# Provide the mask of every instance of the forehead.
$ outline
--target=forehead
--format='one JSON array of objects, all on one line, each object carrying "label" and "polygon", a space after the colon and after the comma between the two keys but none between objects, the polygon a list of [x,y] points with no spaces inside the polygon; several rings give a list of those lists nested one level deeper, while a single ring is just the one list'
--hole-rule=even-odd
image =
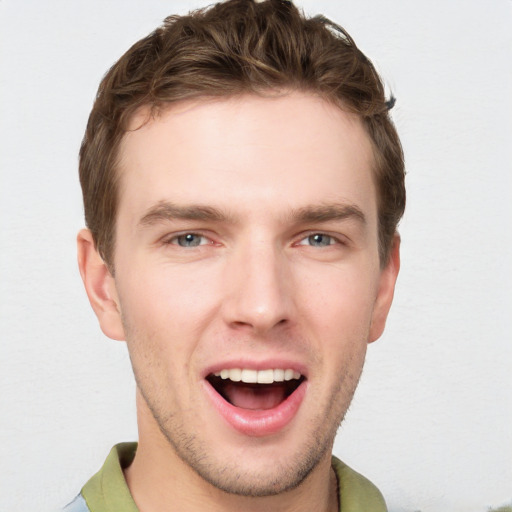
[{"label": "forehead", "polygon": [[189,101],[171,105],[152,118],[148,109],[141,109],[132,117],[130,129],[124,137],[119,152],[120,201],[119,210],[137,215],[160,201],[172,201],[179,204],[191,202],[250,211],[276,211],[280,208],[298,208],[310,203],[349,201],[358,205],[370,218],[376,215],[376,204],[372,170],[374,162],[371,142],[359,118],[312,94],[294,92],[277,96],[265,97],[251,95],[221,99]]}]

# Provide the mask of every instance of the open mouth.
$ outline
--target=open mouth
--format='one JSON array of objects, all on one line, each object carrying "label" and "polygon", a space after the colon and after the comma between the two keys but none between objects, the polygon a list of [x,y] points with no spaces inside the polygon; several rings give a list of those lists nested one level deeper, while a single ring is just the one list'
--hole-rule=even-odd
[{"label": "open mouth", "polygon": [[305,379],[300,373],[291,369],[273,369],[257,370],[237,368],[233,369],[224,369],[207,376],[207,380],[219,395],[226,401],[235,407],[250,410],[268,410],[277,407],[296,391]]}]

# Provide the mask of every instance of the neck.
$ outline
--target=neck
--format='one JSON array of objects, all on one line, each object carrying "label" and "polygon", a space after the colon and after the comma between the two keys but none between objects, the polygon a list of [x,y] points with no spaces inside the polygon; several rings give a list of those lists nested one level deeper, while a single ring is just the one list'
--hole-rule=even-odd
[{"label": "neck", "polygon": [[243,510],[249,512],[266,512],[276,510],[284,512],[309,512],[313,510],[321,512],[335,512],[339,510],[338,503],[337,479],[331,467],[331,456],[328,452],[298,487],[286,492],[271,496],[255,497],[236,495],[222,491],[203,479],[186,463],[179,458],[172,446],[160,431],[153,418],[139,414],[139,444],[135,458],[130,467],[125,470],[125,477],[132,496],[140,512],[162,512],[176,510],[187,512],[196,512],[207,510],[213,512],[227,512]]}]

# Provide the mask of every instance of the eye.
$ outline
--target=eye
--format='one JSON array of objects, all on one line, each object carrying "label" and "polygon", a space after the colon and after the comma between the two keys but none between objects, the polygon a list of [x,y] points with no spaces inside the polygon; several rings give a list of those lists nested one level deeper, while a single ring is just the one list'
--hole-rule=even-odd
[{"label": "eye", "polygon": [[186,247],[191,248],[196,247],[210,243],[207,238],[202,235],[195,233],[186,233],[181,235],[175,236],[170,239],[168,243],[181,246],[179,247]]},{"label": "eye", "polygon": [[315,247],[326,247],[338,243],[338,240],[331,236],[324,233],[315,233],[306,237],[300,241],[299,245],[309,245]]}]

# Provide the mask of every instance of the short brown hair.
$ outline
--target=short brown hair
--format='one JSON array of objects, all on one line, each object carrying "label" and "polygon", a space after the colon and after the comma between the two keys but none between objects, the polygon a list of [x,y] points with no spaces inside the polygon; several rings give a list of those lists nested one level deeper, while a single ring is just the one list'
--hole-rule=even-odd
[{"label": "short brown hair", "polygon": [[391,103],[386,100],[383,85],[375,69],[344,29],[322,16],[307,18],[291,2],[284,0],[228,0],[183,16],[171,16],[156,30],[132,46],[108,72],[101,82],[80,150],[80,180],[83,194],[86,223],[92,233],[97,249],[106,263],[113,269],[116,212],[118,201],[118,174],[116,170],[118,148],[132,115],[142,106],[148,106],[154,114],[170,103],[201,97],[224,97],[248,93],[259,94],[275,90],[295,90],[313,93],[361,117],[373,144],[375,159],[375,177],[378,193],[379,231],[379,253],[382,265],[387,262],[396,228],[405,208],[404,164],[401,144],[388,112]]}]

